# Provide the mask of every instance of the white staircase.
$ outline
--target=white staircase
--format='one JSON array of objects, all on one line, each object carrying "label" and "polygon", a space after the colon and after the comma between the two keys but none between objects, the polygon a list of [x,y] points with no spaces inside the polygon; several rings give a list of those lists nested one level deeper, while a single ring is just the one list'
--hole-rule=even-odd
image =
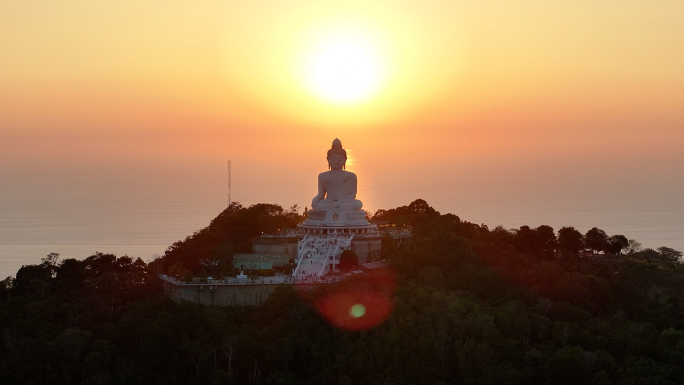
[{"label": "white staircase", "polygon": [[343,251],[351,248],[351,242],[353,238],[353,234],[323,234],[321,235],[306,235],[303,239],[299,241],[298,250],[297,265],[292,275],[295,282],[316,282],[331,270],[336,269],[340,256]]}]

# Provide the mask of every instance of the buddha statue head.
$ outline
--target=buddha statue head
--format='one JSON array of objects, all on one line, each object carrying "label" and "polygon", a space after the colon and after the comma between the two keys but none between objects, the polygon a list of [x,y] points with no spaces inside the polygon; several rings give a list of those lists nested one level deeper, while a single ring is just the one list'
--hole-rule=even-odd
[{"label": "buddha statue head", "polygon": [[332,142],[332,147],[327,153],[327,158],[329,165],[329,169],[333,169],[337,170],[344,169],[346,162],[347,158],[346,151],[342,147],[341,141],[337,138]]}]

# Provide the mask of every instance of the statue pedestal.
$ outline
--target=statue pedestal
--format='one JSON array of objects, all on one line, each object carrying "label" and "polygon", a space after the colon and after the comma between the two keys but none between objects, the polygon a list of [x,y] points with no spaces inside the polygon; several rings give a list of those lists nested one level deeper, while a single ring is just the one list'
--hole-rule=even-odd
[{"label": "statue pedestal", "polygon": [[302,226],[307,227],[311,226],[316,227],[363,227],[371,225],[365,218],[366,214],[364,210],[348,210],[341,208],[332,208],[325,210],[311,210],[307,212],[307,217]]},{"label": "statue pedestal", "polygon": [[370,223],[366,218],[366,212],[359,209],[347,209],[338,206],[315,210],[309,210],[305,221],[298,225],[302,236],[298,243],[298,251],[297,266],[293,273],[293,279],[297,282],[315,282],[330,271],[336,270],[341,254],[345,250],[351,250],[357,253],[360,262],[364,263],[370,254],[378,253],[381,248],[381,237],[378,231],[378,226]]},{"label": "statue pedestal", "polygon": [[366,212],[363,210],[350,210],[338,207],[334,207],[326,210],[309,210],[307,213],[307,219],[297,226],[303,234],[313,235],[330,234],[352,234],[356,236],[371,237],[377,236],[378,226],[369,222],[366,218]]}]

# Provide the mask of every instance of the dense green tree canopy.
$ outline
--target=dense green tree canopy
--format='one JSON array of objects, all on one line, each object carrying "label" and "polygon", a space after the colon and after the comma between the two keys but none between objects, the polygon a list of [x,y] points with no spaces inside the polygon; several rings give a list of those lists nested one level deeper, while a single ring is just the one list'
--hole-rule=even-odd
[{"label": "dense green tree canopy", "polygon": [[[557,234],[547,225],[509,229],[468,223],[452,214],[440,214],[420,199],[410,205],[376,212],[375,218],[410,226],[414,231],[413,241],[403,247],[387,246],[382,253],[393,268],[393,289],[387,320],[372,328],[358,331],[340,330],[315,310],[320,296],[351,293],[373,296],[373,290],[387,291],[370,275],[309,291],[299,291],[290,285],[280,285],[261,307],[207,307],[184,302],[177,303],[164,296],[156,274],[173,268],[190,273],[203,268],[203,260],[217,260],[248,247],[250,240],[260,234],[294,226],[300,220],[295,211],[264,204],[244,208],[238,204],[231,205],[205,228],[171,246],[164,256],[148,264],[139,259],[97,252],[84,260],[60,259],[53,253],[38,264],[23,266],[13,278],[0,281],[0,383],[5,384],[474,384],[679,384],[684,376],[684,295],[682,253],[667,247],[641,250],[622,236],[605,236],[610,246],[599,259],[580,255],[585,237],[573,227],[562,227]],[[362,317],[378,309],[364,309],[353,317]]]}]

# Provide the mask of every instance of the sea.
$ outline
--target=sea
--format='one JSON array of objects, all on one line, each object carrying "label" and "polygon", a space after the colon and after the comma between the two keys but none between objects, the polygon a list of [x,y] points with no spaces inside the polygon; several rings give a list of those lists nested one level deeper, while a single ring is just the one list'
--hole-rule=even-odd
[{"label": "sea", "polygon": [[[228,204],[223,192],[173,198],[173,194],[167,194],[160,198],[153,195],[121,197],[107,200],[67,199],[48,200],[45,195],[0,201],[0,279],[14,275],[22,265],[37,264],[50,253],[59,253],[61,259],[72,258],[83,259],[98,252],[139,257],[148,262],[164,253],[169,246],[207,226]],[[491,229],[500,224],[507,228],[516,228],[522,225],[538,226],[546,223],[558,230],[561,226],[571,225],[583,232],[595,226],[605,230],[609,235],[622,234],[641,242],[644,247],[656,248],[662,246],[684,251],[684,205],[677,206],[674,202],[651,202],[647,204],[630,204],[627,210],[624,205],[593,201],[548,202],[538,201],[512,202],[502,201],[499,197],[456,200],[433,195],[427,202],[443,213],[451,212],[470,222],[488,225]]]},{"label": "sea", "polygon": [[145,201],[128,199],[102,203],[25,201],[0,206],[0,277],[13,276],[22,265],[40,263],[41,259],[51,253],[59,253],[61,259],[69,258],[84,259],[98,252],[139,257],[148,262],[157,256],[163,255],[166,249],[175,242],[183,239],[208,225],[227,205],[225,200]]}]

